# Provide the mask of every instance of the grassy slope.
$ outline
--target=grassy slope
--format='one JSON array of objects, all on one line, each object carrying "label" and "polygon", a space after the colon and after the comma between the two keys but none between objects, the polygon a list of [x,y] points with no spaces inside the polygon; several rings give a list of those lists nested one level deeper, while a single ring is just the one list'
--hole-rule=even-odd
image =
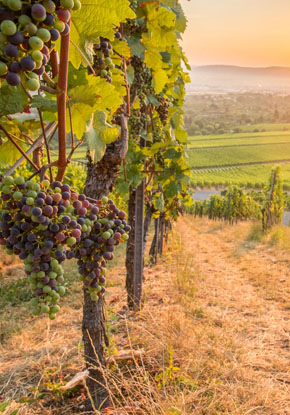
[{"label": "grassy slope", "polygon": [[[272,246],[258,241],[259,233],[248,223],[232,226],[184,217],[176,228],[165,255],[159,265],[145,270],[144,309],[134,317],[124,309],[126,297],[124,290],[125,269],[122,254],[109,272],[110,294],[107,298],[107,313],[111,344],[108,350],[109,356],[121,350],[144,349],[145,354],[141,362],[120,362],[118,371],[113,365],[108,371],[110,390],[114,393],[116,406],[126,408],[117,415],[221,415],[225,414],[286,415],[290,407],[287,337],[286,328],[290,304],[289,275],[289,230],[277,228],[268,237],[271,243],[278,242],[283,246]],[[69,394],[60,391],[58,387],[83,368],[81,337],[81,300],[80,287],[73,269],[66,269],[74,286],[57,319],[49,324],[45,318],[32,318],[24,313],[22,320],[25,328],[9,336],[1,347],[1,396],[17,400],[26,396],[27,403],[13,405],[22,407],[21,415],[72,415],[80,412],[85,391],[81,386]],[[25,310],[21,303],[10,307],[10,325],[14,324],[15,307]]]}]

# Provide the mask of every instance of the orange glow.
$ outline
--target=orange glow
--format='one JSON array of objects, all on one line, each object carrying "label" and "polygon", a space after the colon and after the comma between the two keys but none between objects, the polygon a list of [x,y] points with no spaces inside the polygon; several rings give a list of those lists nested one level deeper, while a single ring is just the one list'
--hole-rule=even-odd
[{"label": "orange glow", "polygon": [[228,64],[246,66],[290,66],[290,1],[285,0],[192,0],[180,0],[188,20],[188,26],[183,38],[183,46],[192,65],[215,64]]}]

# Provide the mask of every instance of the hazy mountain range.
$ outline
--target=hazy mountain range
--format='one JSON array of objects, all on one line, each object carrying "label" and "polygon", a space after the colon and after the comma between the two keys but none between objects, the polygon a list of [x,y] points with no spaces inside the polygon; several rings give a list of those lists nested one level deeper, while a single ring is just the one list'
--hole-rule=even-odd
[{"label": "hazy mountain range", "polygon": [[274,67],[258,68],[223,65],[208,65],[204,66],[192,66],[191,73],[191,83],[188,87],[188,94],[192,93],[227,92],[245,92],[249,91],[254,92],[268,92],[286,94],[290,94],[290,67]]}]

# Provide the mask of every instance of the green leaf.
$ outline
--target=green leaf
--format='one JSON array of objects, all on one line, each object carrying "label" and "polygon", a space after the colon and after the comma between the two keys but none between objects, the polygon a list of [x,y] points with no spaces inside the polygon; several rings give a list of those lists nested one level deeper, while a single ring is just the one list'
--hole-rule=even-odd
[{"label": "green leaf", "polygon": [[90,156],[93,162],[94,163],[98,162],[103,157],[104,153],[105,153],[106,147],[105,143],[101,140],[97,131],[95,130],[93,126],[92,125],[84,135],[88,143],[89,150]]},{"label": "green leaf", "polygon": [[[0,166],[3,167],[7,167],[8,165],[12,165],[22,156],[18,149],[9,141],[8,141],[3,144],[0,145]],[[23,142],[21,141],[17,141],[18,145],[23,148]],[[2,130],[1,133],[2,135]]]},{"label": "green leaf", "polygon": [[31,105],[33,108],[37,108],[41,111],[54,112],[52,113],[57,112],[57,102],[51,98],[48,98],[38,95],[35,96],[34,95],[31,101]]},{"label": "green leaf", "polygon": [[82,0],[82,6],[80,10],[76,11],[72,11],[71,24],[71,41],[76,47],[72,46],[70,49],[70,54],[69,58],[72,64],[78,69],[83,61],[83,57],[77,49],[78,48],[82,51],[88,50],[90,48],[90,44],[98,42],[100,36],[114,40],[114,28],[127,19],[134,18],[135,14],[130,7],[130,4],[128,0]]},{"label": "green leaf", "polygon": [[135,55],[141,59],[144,59],[144,53],[146,49],[139,37],[131,36],[129,37],[128,35],[127,40],[127,41],[130,47],[132,56]]},{"label": "green leaf", "polygon": [[[74,87],[68,93],[70,98],[69,105],[70,105],[73,122],[73,126],[74,132],[79,139],[81,139],[86,129],[86,125],[91,119],[96,110],[105,111],[109,108],[113,114],[123,102],[120,95],[113,85],[109,84],[106,80],[99,77],[95,77],[87,74],[87,84]],[[67,127],[69,132],[69,115],[67,110]]]},{"label": "green leaf", "polygon": [[123,195],[128,194],[129,192],[129,185],[128,183],[124,181],[119,181],[121,182],[117,183],[118,192]]},{"label": "green leaf", "polygon": [[114,127],[107,123],[107,117],[105,113],[101,111],[97,111],[94,115],[93,125],[95,130],[99,135],[99,137],[104,143],[108,144],[113,142],[118,138],[119,134],[119,129],[116,127]]},{"label": "green leaf", "polygon": [[0,116],[22,112],[25,107],[28,103],[28,98],[21,86],[15,87],[5,85],[0,88]]}]

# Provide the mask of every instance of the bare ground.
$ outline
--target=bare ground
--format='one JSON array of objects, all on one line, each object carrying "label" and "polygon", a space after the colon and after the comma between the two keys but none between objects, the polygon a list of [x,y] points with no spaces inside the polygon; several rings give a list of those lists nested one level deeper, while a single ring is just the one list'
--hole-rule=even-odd
[{"label": "bare ground", "polygon": [[[175,227],[165,254],[156,267],[145,269],[144,298],[144,307],[136,316],[126,311],[124,286],[125,270],[122,264],[111,269],[109,278],[112,282],[108,299],[108,318],[111,335],[111,345],[108,353],[112,355],[120,350],[143,348],[147,357],[139,364],[121,364],[120,370],[112,369],[116,380],[112,383],[116,399],[116,406],[129,406],[121,414],[206,415],[232,414],[239,415],[290,415],[290,307],[289,248],[256,241],[253,237],[253,225],[246,223],[233,226],[185,217],[180,220]],[[20,414],[46,414],[57,415],[78,413],[77,404],[83,395],[82,389],[72,396],[59,396],[58,386],[83,368],[81,338],[81,296],[75,295],[72,301],[66,302],[57,320],[49,324],[44,318],[31,318],[26,329],[14,335],[0,347],[0,396],[16,401],[25,397],[36,402],[14,404],[22,408]]]}]

